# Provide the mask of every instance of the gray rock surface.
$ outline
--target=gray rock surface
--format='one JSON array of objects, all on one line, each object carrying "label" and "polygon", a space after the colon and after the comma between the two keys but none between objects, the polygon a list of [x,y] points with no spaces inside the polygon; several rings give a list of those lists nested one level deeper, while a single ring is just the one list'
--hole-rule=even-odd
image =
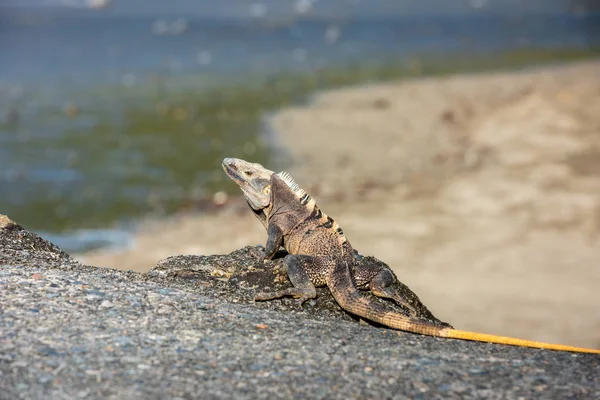
[{"label": "gray rock surface", "polygon": [[182,256],[166,259],[146,275],[82,265],[50,243],[10,222],[0,226],[0,399],[97,398],[124,399],[215,398],[600,398],[600,356],[539,350],[427,337],[362,324],[341,310],[325,290],[319,290],[319,298],[299,308],[292,299],[259,303],[252,302],[254,289],[287,284],[278,261],[263,266],[251,246],[225,256],[198,257]]}]

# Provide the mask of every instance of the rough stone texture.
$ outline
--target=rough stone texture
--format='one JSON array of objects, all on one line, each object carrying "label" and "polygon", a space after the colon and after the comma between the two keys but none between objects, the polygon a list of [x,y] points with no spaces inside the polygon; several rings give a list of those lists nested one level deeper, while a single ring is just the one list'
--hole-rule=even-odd
[{"label": "rough stone texture", "polygon": [[286,283],[275,262],[264,267],[256,264],[255,249],[248,247],[226,256],[200,257],[172,257],[162,262],[147,275],[82,265],[53,245],[15,224],[0,229],[0,399],[95,398],[124,399],[196,398],[545,398],[600,398],[600,356],[557,352],[425,337],[361,324],[338,308],[324,289],[319,291],[319,298],[300,309],[292,299],[253,304],[252,298],[255,288]]},{"label": "rough stone texture", "polygon": [[[254,303],[253,299],[255,292],[269,292],[291,287],[283,261],[284,251],[277,253],[272,261],[263,261],[264,250],[262,246],[247,246],[241,249],[226,255],[200,256],[174,256],[162,261],[147,274],[151,278],[163,278],[171,285],[195,286],[199,292],[205,290],[207,295],[217,296],[235,303],[240,302],[253,303],[258,307],[284,312],[299,311],[316,318],[327,318],[336,317],[351,320],[354,319],[339,306],[327,288],[317,288],[318,294],[317,298],[304,303],[303,308],[298,305],[296,300],[289,298],[280,300]],[[413,292],[405,285],[398,283],[402,295],[415,310],[416,316],[431,323],[448,326],[433,316],[427,308]],[[373,257],[365,257],[357,253],[358,263],[371,264],[385,264]],[[385,302],[387,301],[374,297],[375,301]],[[398,312],[405,313],[402,308],[397,307]]]}]

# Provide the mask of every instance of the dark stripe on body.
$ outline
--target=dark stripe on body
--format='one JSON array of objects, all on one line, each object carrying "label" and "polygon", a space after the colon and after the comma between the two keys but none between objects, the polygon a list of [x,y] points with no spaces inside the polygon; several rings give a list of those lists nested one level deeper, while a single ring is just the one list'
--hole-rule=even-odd
[{"label": "dark stripe on body", "polygon": [[300,200],[300,201],[302,205],[306,205],[310,199],[310,196],[308,194],[304,194]]},{"label": "dark stripe on body", "polygon": [[330,219],[332,218],[328,216],[326,222],[322,224],[323,227],[327,229],[331,229],[333,226],[333,219]]},{"label": "dark stripe on body", "polygon": [[306,220],[317,220],[321,218],[322,214],[319,208],[315,205],[312,210],[310,214],[307,218]]}]

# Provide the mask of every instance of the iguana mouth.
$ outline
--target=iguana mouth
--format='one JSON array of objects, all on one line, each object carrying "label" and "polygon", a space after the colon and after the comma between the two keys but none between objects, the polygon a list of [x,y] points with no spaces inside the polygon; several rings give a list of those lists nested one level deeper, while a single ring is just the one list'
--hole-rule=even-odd
[{"label": "iguana mouth", "polygon": [[252,186],[239,174],[236,166],[225,162],[229,159],[225,159],[222,164],[223,168],[225,172],[242,190],[243,195],[247,200],[252,210],[256,213],[260,213],[260,211],[255,210],[248,198],[248,188],[252,189]]},{"label": "iguana mouth", "polygon": [[235,159],[227,158],[223,160],[222,165],[225,172],[242,190],[242,191],[246,198],[249,192],[254,192],[255,190],[249,182],[238,172],[238,168],[233,161]]},{"label": "iguana mouth", "polygon": [[237,166],[233,162],[231,158],[225,158],[222,163],[222,166],[227,175],[233,180],[237,183],[244,183],[244,181],[241,176],[237,171]]}]

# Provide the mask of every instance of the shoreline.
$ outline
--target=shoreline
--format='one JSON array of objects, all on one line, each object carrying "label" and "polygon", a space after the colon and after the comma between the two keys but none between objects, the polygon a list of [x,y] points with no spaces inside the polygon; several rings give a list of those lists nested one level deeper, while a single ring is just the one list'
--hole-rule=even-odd
[{"label": "shoreline", "polygon": [[[457,328],[596,348],[600,340],[600,306],[594,282],[600,280],[600,213],[600,168],[595,168],[600,152],[593,140],[600,126],[600,77],[596,77],[600,62],[596,60],[522,71],[482,73],[425,78],[332,90],[318,94],[310,104],[284,108],[271,121],[282,142],[295,155],[288,171],[343,228],[354,247],[362,253],[374,255],[391,266],[400,280],[413,289],[433,312]],[[123,252],[98,251],[75,256],[90,265],[148,270],[163,258],[178,254],[223,254],[246,245],[263,244],[265,237],[264,229],[239,200],[235,205],[203,216],[184,214],[164,220],[141,223],[135,249]]]},{"label": "shoreline", "polygon": [[[600,55],[599,48],[563,49],[531,48],[510,50],[496,54],[469,53],[467,58],[462,55],[420,54],[404,58],[365,59],[348,64],[323,66],[311,73],[283,70],[271,76],[252,74],[222,84],[204,85],[206,77],[192,75],[179,77],[159,76],[132,86],[91,86],[82,92],[72,93],[51,107],[42,106],[35,92],[26,91],[11,105],[5,118],[8,124],[0,122],[0,128],[10,133],[5,149],[6,177],[0,184],[9,195],[9,201],[4,204],[3,211],[37,231],[59,234],[79,229],[121,227],[142,216],[168,216],[185,208],[198,210],[198,203],[210,201],[214,192],[225,190],[231,194],[236,190],[222,174],[218,165],[223,157],[234,155],[273,165],[279,164],[261,133],[264,115],[286,106],[302,104],[318,91],[353,85],[465,71],[495,70],[593,57]],[[53,153],[63,155],[50,162],[43,152],[47,143],[35,137],[24,143],[10,138],[27,137],[30,131],[43,131],[55,136]],[[19,166],[39,164],[38,169],[45,171],[41,184],[35,181],[37,170]],[[26,117],[20,112],[30,103],[39,105],[32,110],[34,117]],[[10,154],[22,154],[17,162],[11,161]],[[99,139],[91,143],[89,135]]]}]

